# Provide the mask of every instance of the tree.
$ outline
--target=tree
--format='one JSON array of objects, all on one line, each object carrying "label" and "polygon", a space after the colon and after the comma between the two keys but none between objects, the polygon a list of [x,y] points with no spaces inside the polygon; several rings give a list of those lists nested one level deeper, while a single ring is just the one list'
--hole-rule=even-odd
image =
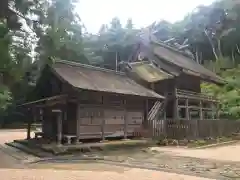
[{"label": "tree", "polygon": [[133,29],[133,23],[131,18],[130,17],[127,21],[126,25],[126,29],[131,30]]},{"label": "tree", "polygon": [[125,28],[122,27],[120,20],[116,17],[111,20],[109,28],[106,24],[102,25],[99,31],[98,35],[85,35],[84,38],[88,45],[87,51],[90,56],[87,56],[91,59],[90,62],[95,65],[115,70],[117,65],[122,61],[127,61],[129,56],[133,49],[133,46],[136,41],[135,35],[138,30],[134,29],[133,27],[133,23],[131,19],[129,19],[127,24]]},{"label": "tree", "polygon": [[39,61],[41,67],[45,63],[48,57],[53,57],[66,60],[80,62],[84,63],[88,63],[88,61],[84,55],[83,51],[82,40],[82,29],[81,20],[79,16],[74,12],[75,5],[73,0],[51,0],[53,1],[40,0],[35,6],[33,12],[39,19],[32,25],[38,39],[37,46],[35,49],[36,53],[37,53],[36,60]]},{"label": "tree", "polygon": [[[27,65],[26,64],[26,59],[29,58],[28,53],[24,53],[23,49],[24,50],[28,50],[26,38],[20,36],[20,33],[24,33],[22,20],[29,11],[29,7],[32,5],[32,1],[14,0],[2,0],[0,7],[0,51],[1,55],[0,70],[0,111],[7,108],[10,103],[11,97],[11,93],[13,89],[14,85],[20,81],[24,75],[25,71],[24,72],[23,64]],[[25,47],[21,46],[20,41],[24,42]]]}]

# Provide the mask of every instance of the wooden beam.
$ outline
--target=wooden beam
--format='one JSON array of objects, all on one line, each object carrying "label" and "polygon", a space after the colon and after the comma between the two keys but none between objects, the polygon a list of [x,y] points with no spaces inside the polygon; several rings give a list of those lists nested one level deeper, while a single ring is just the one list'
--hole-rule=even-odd
[{"label": "wooden beam", "polygon": [[220,118],[220,106],[221,105],[217,104],[216,117],[217,120],[221,119]]},{"label": "wooden beam", "polygon": [[150,100],[146,99],[145,104],[146,102],[145,107],[144,120],[143,125],[146,129],[147,128],[148,122],[148,116],[149,102],[148,101]]},{"label": "wooden beam", "polygon": [[175,120],[178,120],[179,118],[179,114],[178,109],[179,111],[178,107],[178,105],[179,107],[178,102],[179,104],[177,94],[177,90],[175,87],[174,92],[175,99],[174,106],[174,116]]},{"label": "wooden beam", "polygon": [[127,139],[128,128],[127,115],[126,102],[126,100],[124,100],[124,107],[125,105],[124,114],[124,139]]},{"label": "wooden beam", "polygon": [[[201,105],[197,106],[188,106],[189,109],[197,110],[201,109],[200,106]],[[185,105],[179,105],[178,108],[181,109],[181,108],[185,109],[188,107]],[[203,108],[202,106],[202,110],[210,111],[213,109],[211,108]]]},{"label": "wooden beam", "polygon": [[155,87],[154,83],[151,83],[150,85],[152,90],[154,91]]},{"label": "wooden beam", "polygon": [[187,98],[185,102],[186,107],[185,111],[186,115],[186,119],[189,120],[190,120],[189,107],[189,100]]},{"label": "wooden beam", "polygon": [[59,95],[45,98],[30,102],[22,104],[23,105],[17,105],[20,106],[25,106],[39,103],[47,101],[56,100],[63,99],[67,98],[67,95],[63,94],[65,95]]},{"label": "wooden beam", "polygon": [[81,107],[79,103],[77,105],[76,120],[76,135],[77,137],[76,142],[78,143],[81,137],[80,138],[80,133],[81,119]]},{"label": "wooden beam", "polygon": [[57,112],[57,143],[60,145],[62,141],[62,113],[61,112]]},{"label": "wooden beam", "polygon": [[[31,120],[32,116],[29,117],[28,115],[28,120],[27,133],[27,140],[30,140],[31,138]],[[28,109],[28,111],[29,111],[29,110]]]},{"label": "wooden beam", "polygon": [[212,119],[215,119],[216,109],[213,102],[212,104],[211,102],[211,104],[212,112],[211,110]]},{"label": "wooden beam", "polygon": [[101,132],[102,134],[101,133],[102,139],[103,142],[105,139],[105,122],[104,109],[101,109],[102,112],[101,113],[102,120],[101,127]]},{"label": "wooden beam", "polygon": [[203,120],[203,112],[202,101],[200,99],[200,105],[199,103],[200,109],[199,110],[201,111],[199,112],[200,114],[200,120]]}]

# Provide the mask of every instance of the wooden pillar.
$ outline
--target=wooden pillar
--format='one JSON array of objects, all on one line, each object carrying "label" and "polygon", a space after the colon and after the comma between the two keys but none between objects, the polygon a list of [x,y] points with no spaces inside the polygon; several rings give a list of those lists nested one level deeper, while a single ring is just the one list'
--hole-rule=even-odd
[{"label": "wooden pillar", "polygon": [[186,119],[189,120],[190,120],[189,107],[189,99],[187,98],[185,102],[185,106],[186,110],[185,108]]},{"label": "wooden pillar", "polygon": [[155,86],[154,83],[151,83],[150,85],[152,90],[154,91],[155,90]]},{"label": "wooden pillar", "polygon": [[33,106],[32,110],[28,110],[29,114],[31,115],[29,119],[28,117],[27,133],[27,138],[28,140],[31,139],[31,126],[32,122],[36,122],[36,110]]},{"label": "wooden pillar", "polygon": [[60,111],[58,114],[57,124],[58,124],[57,130],[58,128],[58,142],[56,143],[61,144],[62,138],[62,115]]},{"label": "wooden pillar", "polygon": [[164,115],[163,113],[164,117],[164,120],[168,119],[167,118],[167,108],[168,98],[168,94],[166,91],[164,94],[165,99],[163,101],[164,105],[163,103],[164,109],[163,108],[164,113],[163,111]]},{"label": "wooden pillar", "polygon": [[216,109],[214,103],[212,101],[211,105],[211,109],[212,113],[211,111],[212,119],[213,121],[215,119]]},{"label": "wooden pillar", "polygon": [[53,113],[56,113],[57,117],[57,144],[60,145],[61,145],[62,137],[62,111],[60,110],[52,110]]},{"label": "wooden pillar", "polygon": [[105,141],[105,122],[104,109],[101,109],[101,116],[102,120],[101,127],[101,132],[102,134],[101,133],[102,139],[102,141]]},{"label": "wooden pillar", "polygon": [[76,137],[76,143],[79,143],[81,136],[80,138],[80,133],[81,119],[82,115],[81,117],[81,111],[80,104],[77,104],[77,108],[76,119],[76,135],[77,139]]},{"label": "wooden pillar", "polygon": [[219,104],[215,105],[217,106],[216,115],[217,120],[221,119],[220,118],[220,108]]},{"label": "wooden pillar", "polygon": [[127,115],[126,102],[126,100],[124,100],[124,139],[127,139],[128,128]]},{"label": "wooden pillar", "polygon": [[199,103],[200,107],[200,113],[199,111],[200,115],[200,120],[203,120],[203,112],[202,101],[200,99],[200,105]]},{"label": "wooden pillar", "polygon": [[[29,117],[28,115],[28,119],[27,132],[27,140],[31,139],[31,123],[32,119],[31,121],[32,116]],[[28,111],[29,113],[29,108]]]},{"label": "wooden pillar", "polygon": [[178,103],[177,90],[175,87],[174,94],[175,99],[174,108],[174,116],[175,120],[179,120],[179,116],[178,105],[179,101]]},{"label": "wooden pillar", "polygon": [[148,98],[145,103],[146,103],[145,106],[145,110],[144,123],[143,121],[144,125],[145,129],[148,125],[148,111],[149,107]]}]

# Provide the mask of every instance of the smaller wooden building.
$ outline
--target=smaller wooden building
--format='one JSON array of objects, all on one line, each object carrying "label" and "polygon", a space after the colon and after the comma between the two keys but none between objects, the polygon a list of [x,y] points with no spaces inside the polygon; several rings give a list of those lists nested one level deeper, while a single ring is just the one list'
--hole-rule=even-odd
[{"label": "smaller wooden building", "polygon": [[107,137],[124,137],[133,136],[134,131],[142,127],[143,122],[146,118],[148,112],[147,109],[148,101],[161,102],[164,97],[140,85],[122,73],[81,64],[65,61],[57,61],[52,66],[48,65],[44,68],[36,86],[35,92],[38,98],[37,100],[24,104],[24,106],[28,106],[32,111],[36,118],[42,120],[42,131],[44,138],[56,140],[61,143],[65,136],[76,137],[77,142],[83,139],[96,138],[104,139]]},{"label": "smaller wooden building", "polygon": [[[190,55],[179,49],[157,39],[155,35],[151,33],[150,29],[145,29],[139,36],[139,40],[132,54],[129,58],[129,62],[126,68],[133,80],[146,87],[165,97],[164,106],[159,106],[158,109],[164,113],[165,118],[174,119],[177,121],[183,119],[189,120],[193,119],[195,120],[212,119],[210,120],[218,119],[218,101],[216,98],[205,95],[201,93],[201,82],[207,82],[220,85],[224,83],[223,79],[196,62]],[[154,103],[149,106],[150,109]]]}]

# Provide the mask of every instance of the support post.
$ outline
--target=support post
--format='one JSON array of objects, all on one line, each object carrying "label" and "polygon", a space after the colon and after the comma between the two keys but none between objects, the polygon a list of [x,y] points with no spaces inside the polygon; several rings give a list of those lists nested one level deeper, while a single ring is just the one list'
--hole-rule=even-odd
[{"label": "support post", "polygon": [[127,115],[126,102],[126,100],[124,100],[124,139],[128,139],[127,138],[128,129],[127,131],[128,128]]},{"label": "support post", "polygon": [[189,99],[187,98],[185,102],[185,104],[186,108],[185,106],[186,110],[185,108],[186,111],[185,112],[187,121],[188,120],[190,120],[189,107]]},{"label": "support post", "polygon": [[220,120],[220,107],[218,103],[217,105],[216,116],[217,120]]},{"label": "support post", "polygon": [[211,105],[211,109],[212,113],[211,111],[212,119],[213,121],[215,118],[216,108],[214,107],[214,103],[212,101]]},{"label": "support post", "polygon": [[154,83],[151,83],[150,85],[152,90],[154,91],[155,90],[155,86]]},{"label": "support post", "polygon": [[29,115],[28,117],[28,121],[27,132],[27,140],[30,140],[31,138],[31,120],[32,116],[31,115],[29,119]]},{"label": "support post", "polygon": [[58,144],[61,144],[62,138],[62,116],[61,112],[59,113],[58,114]]},{"label": "support post", "polygon": [[200,120],[203,120],[203,112],[202,101],[200,99]]},{"label": "support post", "polygon": [[163,108],[164,113],[163,111],[164,120],[167,120],[167,108],[168,98],[168,94],[166,91],[164,94],[165,98],[163,102],[164,104],[163,103],[164,109]]},{"label": "support post", "polygon": [[[31,126],[33,120],[34,121],[35,123],[36,119],[36,113],[35,108],[33,108],[30,113],[32,116],[31,115],[29,119],[28,117],[27,135],[27,140],[31,139]],[[34,119],[32,120],[32,117]]]},{"label": "support post", "polygon": [[145,111],[145,116],[144,121],[143,124],[144,122],[144,127],[147,128],[148,128],[148,110],[149,108],[148,99],[146,100]]},{"label": "support post", "polygon": [[175,113],[174,111],[174,116],[175,120],[179,120],[179,116],[178,107],[178,99],[177,94],[177,90],[175,87],[174,92],[175,100],[174,109]]},{"label": "support post", "polygon": [[101,114],[102,122],[101,127],[102,135],[101,133],[102,139],[102,141],[105,141],[105,122],[104,109],[101,109]]},{"label": "support post", "polygon": [[62,111],[60,110],[52,110],[52,112],[57,114],[57,144],[60,145],[61,145],[62,139]]},{"label": "support post", "polygon": [[81,136],[80,138],[80,133],[81,119],[82,115],[81,117],[81,111],[79,103],[77,106],[76,121],[76,135],[77,139],[76,137],[76,143],[79,143]]}]

